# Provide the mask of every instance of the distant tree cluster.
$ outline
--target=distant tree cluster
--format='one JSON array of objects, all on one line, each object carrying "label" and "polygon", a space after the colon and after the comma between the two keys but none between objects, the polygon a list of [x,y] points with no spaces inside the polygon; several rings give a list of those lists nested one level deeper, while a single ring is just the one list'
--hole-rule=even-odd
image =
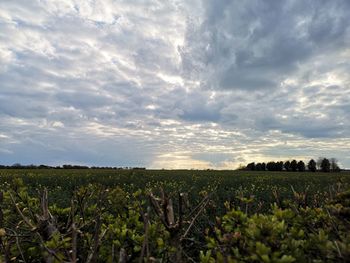
[{"label": "distant tree cluster", "polygon": [[306,164],[301,160],[299,161],[295,160],[289,161],[282,162],[284,161],[271,161],[266,163],[262,162],[263,163],[257,163],[253,162],[248,164],[243,170],[256,171],[284,171],[303,172],[307,170],[311,172],[321,171],[324,172],[338,172],[342,169],[339,168],[337,159],[333,158],[328,159],[323,157],[321,157],[316,161],[312,159]]}]

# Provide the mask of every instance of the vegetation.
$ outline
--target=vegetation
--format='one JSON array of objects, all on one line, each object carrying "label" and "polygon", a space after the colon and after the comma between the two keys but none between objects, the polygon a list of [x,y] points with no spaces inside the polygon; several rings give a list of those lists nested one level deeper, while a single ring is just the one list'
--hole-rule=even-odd
[{"label": "vegetation", "polygon": [[350,198],[350,192],[346,192],[338,195],[334,201],[322,208],[312,208],[304,206],[299,203],[292,203],[284,204],[283,208],[273,204],[270,212],[265,214],[255,214],[250,216],[238,209],[233,208],[229,208],[227,213],[222,217],[218,219],[215,226],[208,231],[206,236],[208,249],[200,254],[200,258],[202,262],[235,262],[239,261],[244,262],[348,262],[350,255],[350,224],[349,220],[350,214],[349,204]]},{"label": "vegetation", "polygon": [[317,172],[317,165],[320,171],[325,172],[340,172],[341,169],[339,168],[337,159],[333,158],[329,159],[321,157],[317,160],[317,164],[312,158],[308,163],[306,167],[305,163],[301,160],[300,161],[294,160],[290,161],[288,160],[283,163],[282,161],[276,162],[272,161],[267,163],[268,164],[263,163],[259,163],[255,164],[255,162],[250,163],[246,166],[241,168],[241,170],[258,171],[283,171],[304,172],[307,166],[309,172]]},{"label": "vegetation", "polygon": [[92,166],[92,167],[81,165],[64,164],[61,166],[56,166],[42,165],[44,164],[38,165],[31,164],[29,165],[23,165],[19,163],[16,163],[12,165],[0,165],[0,169],[96,169],[105,169],[103,170],[110,169],[116,169],[121,170],[119,169],[131,170],[129,169],[136,170],[144,170],[147,168],[141,167],[98,167]]},{"label": "vegetation", "polygon": [[324,173],[302,173],[234,171],[207,171],[181,170],[175,171],[83,169],[20,169],[0,170],[0,262],[200,262],[346,262],[350,256],[350,235],[349,231],[350,203],[349,183],[350,173],[344,172],[331,175]]},{"label": "vegetation", "polygon": [[316,163],[312,158],[308,163],[308,170],[311,172],[316,172]]}]

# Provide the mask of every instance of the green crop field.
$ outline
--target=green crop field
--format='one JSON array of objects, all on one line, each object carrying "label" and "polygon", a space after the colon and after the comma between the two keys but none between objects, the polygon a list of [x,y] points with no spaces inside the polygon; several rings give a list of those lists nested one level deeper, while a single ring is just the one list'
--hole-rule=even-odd
[{"label": "green crop field", "polygon": [[77,262],[172,262],[324,262],[347,262],[350,253],[349,230],[349,196],[343,193],[350,189],[350,172],[335,173],[230,171],[196,170],[173,170],[57,169],[5,169],[0,171],[1,200],[0,227],[0,262]]},{"label": "green crop field", "polygon": [[307,189],[310,194],[329,194],[332,188],[340,188],[346,190],[350,185],[350,172],[332,173],[271,172],[241,171],[186,170],[138,170],[78,169],[74,170],[64,169],[11,170],[0,170],[0,184],[10,183],[15,178],[21,178],[30,192],[35,192],[44,187],[48,188],[52,202],[64,205],[68,205],[71,197],[75,189],[89,184],[97,184],[106,187],[112,187],[119,186],[125,191],[134,192],[140,189],[145,190],[158,190],[161,186],[168,192],[174,194],[182,192],[190,194],[192,198],[199,198],[201,192],[206,191],[221,200],[227,200],[234,199],[238,194],[242,194],[246,196],[254,195],[256,200],[267,202],[268,206],[273,200],[272,190],[277,188],[282,197],[289,198],[292,194],[292,187],[297,191],[304,191]]}]

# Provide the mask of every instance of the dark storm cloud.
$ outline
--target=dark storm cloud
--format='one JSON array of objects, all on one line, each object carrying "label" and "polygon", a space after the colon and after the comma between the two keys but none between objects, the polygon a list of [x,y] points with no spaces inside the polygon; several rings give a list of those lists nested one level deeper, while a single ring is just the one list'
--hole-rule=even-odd
[{"label": "dark storm cloud", "polygon": [[198,74],[203,85],[215,89],[238,89],[250,91],[262,89],[272,90],[279,87],[280,83],[290,74],[299,69],[302,63],[311,59],[326,50],[331,52],[340,46],[348,45],[350,13],[347,1],[223,1],[203,2],[206,15],[198,26],[189,25],[185,47],[182,51],[184,74],[192,76]]},{"label": "dark storm cloud", "polygon": [[278,120],[274,118],[268,117],[264,118],[257,122],[257,126],[262,130],[279,130],[283,132],[290,133],[295,133],[307,138],[332,138],[343,137],[348,135],[347,129],[348,127],[342,124],[338,124],[333,119],[327,118],[319,120],[305,116],[299,117],[293,117],[283,120]]}]

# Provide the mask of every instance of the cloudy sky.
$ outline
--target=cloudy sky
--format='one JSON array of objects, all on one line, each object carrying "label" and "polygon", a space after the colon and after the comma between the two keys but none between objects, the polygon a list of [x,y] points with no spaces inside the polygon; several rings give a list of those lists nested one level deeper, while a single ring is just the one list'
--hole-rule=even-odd
[{"label": "cloudy sky", "polygon": [[153,168],[236,168],[241,162],[316,158],[320,156],[337,157],[342,167],[350,167],[350,1],[293,0],[287,1],[171,0],[0,0],[0,163],[44,164],[57,165],[65,163],[117,166],[143,166]]}]

